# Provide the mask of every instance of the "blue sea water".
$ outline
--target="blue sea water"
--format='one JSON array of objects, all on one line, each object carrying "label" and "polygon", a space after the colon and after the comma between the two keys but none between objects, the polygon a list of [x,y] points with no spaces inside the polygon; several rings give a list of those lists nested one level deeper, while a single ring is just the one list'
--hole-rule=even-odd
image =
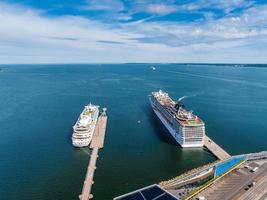
[{"label": "blue sea water", "polygon": [[231,154],[239,154],[267,150],[267,65],[225,65],[171,64],[153,64],[157,70],[152,70],[150,64],[132,64],[78,65],[1,65],[0,74],[0,200],[48,200],[59,199],[70,200],[77,199],[81,191],[84,177],[89,159],[90,150],[86,148],[76,149],[72,147],[71,142],[72,126],[85,105],[90,102],[108,107],[108,123],[104,150],[100,151],[93,189],[94,199],[99,200],[106,200],[138,188],[172,178],[187,170],[216,160],[211,154],[202,148],[192,149],[181,149],[172,139],[166,130],[152,112],[148,100],[148,95],[153,91],[161,89],[167,91],[174,100],[184,96],[183,101],[187,108],[192,110],[205,121],[208,135]]}]

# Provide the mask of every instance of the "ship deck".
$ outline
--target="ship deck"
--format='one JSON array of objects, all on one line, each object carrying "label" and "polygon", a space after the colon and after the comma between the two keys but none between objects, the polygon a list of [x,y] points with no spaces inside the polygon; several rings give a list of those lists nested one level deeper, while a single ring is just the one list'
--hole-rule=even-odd
[{"label": "ship deck", "polygon": [[160,100],[156,98],[159,103],[160,103],[163,108],[165,108],[170,115],[175,116],[175,119],[183,126],[197,126],[204,125],[204,123],[200,118],[195,115],[193,115],[197,118],[190,120],[183,120],[179,119],[176,115],[177,114],[173,109],[170,101],[165,102],[165,101]]}]

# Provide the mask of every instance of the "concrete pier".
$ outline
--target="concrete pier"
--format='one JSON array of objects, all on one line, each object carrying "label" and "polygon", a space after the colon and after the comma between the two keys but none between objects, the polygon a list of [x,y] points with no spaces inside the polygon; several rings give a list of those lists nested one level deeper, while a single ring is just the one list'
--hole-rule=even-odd
[{"label": "concrete pier", "polygon": [[205,137],[204,146],[215,156],[220,160],[225,160],[231,157],[230,155],[217,144],[213,141],[206,135]]},{"label": "concrete pier", "polygon": [[104,141],[106,129],[107,119],[107,117],[105,113],[103,113],[99,116],[98,120],[98,124],[97,122],[95,130],[90,146],[91,149],[97,148],[101,148],[100,149],[104,147]]},{"label": "concrete pier", "polygon": [[98,150],[104,147],[104,141],[106,129],[107,119],[106,112],[104,111],[107,111],[103,109],[103,113],[99,116],[95,129],[90,147],[92,150],[92,152],[87,170],[86,176],[85,178],[83,187],[81,195],[79,195],[80,200],[88,200],[93,198],[93,196],[91,193],[92,186],[94,183],[93,179],[95,170],[96,170],[96,163],[98,156]]}]

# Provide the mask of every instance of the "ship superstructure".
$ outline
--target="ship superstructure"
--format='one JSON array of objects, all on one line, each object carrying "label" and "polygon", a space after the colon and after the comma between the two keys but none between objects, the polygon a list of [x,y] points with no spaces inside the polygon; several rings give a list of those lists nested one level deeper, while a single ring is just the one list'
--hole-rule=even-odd
[{"label": "ship superstructure", "polygon": [[155,113],[165,126],[177,142],[183,147],[201,147],[204,145],[205,131],[205,124],[198,116],[194,115],[192,111],[188,111],[184,108],[183,104],[179,101],[174,101],[169,97],[168,93],[159,90],[158,92],[153,92],[149,99],[152,107]]},{"label": "ship superstructure", "polygon": [[80,115],[77,121],[73,127],[72,142],[73,146],[78,147],[82,147],[87,146],[90,144],[95,128],[98,119],[99,111],[99,106],[94,105],[90,103],[86,106]]}]

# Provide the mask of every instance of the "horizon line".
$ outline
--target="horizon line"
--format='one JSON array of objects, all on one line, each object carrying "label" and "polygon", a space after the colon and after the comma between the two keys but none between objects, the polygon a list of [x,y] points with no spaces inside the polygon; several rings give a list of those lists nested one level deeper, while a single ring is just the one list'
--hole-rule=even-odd
[{"label": "horizon line", "polygon": [[41,63],[0,63],[0,67],[2,65],[73,65],[77,64],[82,65],[99,65],[118,64],[192,64],[211,65],[250,65],[267,65],[267,63],[239,63],[235,62],[231,63],[225,62],[226,63],[220,62],[95,62],[89,63],[91,62],[85,63],[86,62],[78,63],[80,62],[66,63],[62,62],[58,63],[45,63],[39,62]]}]

